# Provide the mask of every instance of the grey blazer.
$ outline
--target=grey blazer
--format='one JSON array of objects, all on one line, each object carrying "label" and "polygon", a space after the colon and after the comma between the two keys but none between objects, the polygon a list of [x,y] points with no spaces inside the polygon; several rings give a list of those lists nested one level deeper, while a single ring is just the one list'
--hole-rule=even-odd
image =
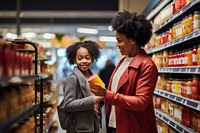
[{"label": "grey blazer", "polygon": [[71,112],[73,114],[73,118],[71,120],[71,128],[67,131],[68,133],[72,132],[74,133],[75,132],[82,133],[80,132],[89,133],[98,133],[99,129],[99,124],[97,115],[95,114],[94,105],[94,100],[93,96],[89,96],[86,86],[87,86],[85,77],[80,70],[76,67],[74,67],[72,74],[69,75],[66,80],[64,84],[64,108],[67,112]]}]

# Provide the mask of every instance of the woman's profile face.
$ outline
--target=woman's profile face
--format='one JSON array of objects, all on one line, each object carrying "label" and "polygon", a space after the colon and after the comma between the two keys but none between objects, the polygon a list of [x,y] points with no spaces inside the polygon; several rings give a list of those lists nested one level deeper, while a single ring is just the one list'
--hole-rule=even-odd
[{"label": "woman's profile face", "polygon": [[128,39],[124,34],[116,32],[117,46],[118,47],[121,54],[122,55],[126,55],[130,56],[134,54],[134,45],[135,45],[132,39]]},{"label": "woman's profile face", "polygon": [[88,71],[89,68],[92,63],[92,58],[90,54],[86,48],[80,47],[82,48],[79,48],[76,52],[75,61],[74,61],[79,69],[83,72]]}]

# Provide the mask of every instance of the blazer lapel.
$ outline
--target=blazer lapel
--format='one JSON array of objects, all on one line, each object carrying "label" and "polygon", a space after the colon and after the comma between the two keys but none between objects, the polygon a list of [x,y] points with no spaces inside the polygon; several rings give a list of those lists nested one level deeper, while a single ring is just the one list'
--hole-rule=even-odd
[{"label": "blazer lapel", "polygon": [[[80,70],[76,67],[75,66],[73,71],[74,73],[77,77],[80,87],[81,90],[85,98],[86,97],[89,95],[86,87],[87,86],[85,77]],[[89,71],[91,72],[90,69]]]},{"label": "blazer lapel", "polygon": [[[123,85],[128,81],[129,75],[129,69],[131,68],[138,69],[142,61],[146,56],[145,57],[146,53],[143,49],[138,55],[136,55],[130,63],[128,67],[122,75],[120,79],[118,85],[117,90],[118,92],[122,85]],[[118,68],[120,64],[121,65],[121,64],[125,58],[123,58],[119,63],[119,65],[117,66]],[[115,72],[117,70],[116,68]]]}]

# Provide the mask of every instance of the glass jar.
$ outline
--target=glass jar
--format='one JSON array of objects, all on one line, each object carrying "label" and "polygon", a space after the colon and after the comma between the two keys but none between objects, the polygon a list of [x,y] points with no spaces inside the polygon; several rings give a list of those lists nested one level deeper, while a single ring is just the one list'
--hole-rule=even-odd
[{"label": "glass jar", "polygon": [[194,19],[193,22],[194,20],[193,28],[194,26],[194,31],[200,29],[200,11],[195,11],[194,14]]}]

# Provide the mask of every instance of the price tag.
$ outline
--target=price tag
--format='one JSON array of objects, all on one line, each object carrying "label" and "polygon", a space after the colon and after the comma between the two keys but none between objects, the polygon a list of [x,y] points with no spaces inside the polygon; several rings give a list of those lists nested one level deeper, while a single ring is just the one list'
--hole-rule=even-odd
[{"label": "price tag", "polygon": [[170,121],[169,124],[173,127],[175,127],[176,124],[174,122]]},{"label": "price tag", "polygon": [[179,97],[176,97],[176,101],[180,102],[178,103],[183,103],[183,99]]},{"label": "price tag", "polygon": [[197,109],[197,108],[199,104],[191,101],[187,100],[186,105],[187,105],[196,109]]},{"label": "price tag", "polygon": [[181,71],[182,73],[186,73],[186,69],[182,68]]},{"label": "price tag", "polygon": [[164,96],[168,97],[170,95],[167,93],[165,93]]},{"label": "price tag", "polygon": [[173,95],[169,95],[169,98],[174,99],[175,99],[175,96]]},{"label": "price tag", "polygon": [[185,38],[185,36],[181,38],[181,42],[185,41],[186,36]]},{"label": "price tag", "polygon": [[168,119],[164,116],[163,115],[163,120],[166,122],[168,122]]},{"label": "price tag", "polygon": [[183,130],[183,128],[177,125],[176,124],[176,129],[180,132],[184,131]]},{"label": "price tag", "polygon": [[198,37],[200,33],[200,31],[195,31],[194,34],[195,37]]},{"label": "price tag", "polygon": [[193,35],[193,33],[192,33],[188,35],[187,36],[187,40],[191,39]]},{"label": "price tag", "polygon": [[190,68],[190,72],[193,73],[197,72],[196,71],[196,68]]},{"label": "price tag", "polygon": [[180,41],[180,39],[178,39],[173,42],[176,44],[178,44]]}]

